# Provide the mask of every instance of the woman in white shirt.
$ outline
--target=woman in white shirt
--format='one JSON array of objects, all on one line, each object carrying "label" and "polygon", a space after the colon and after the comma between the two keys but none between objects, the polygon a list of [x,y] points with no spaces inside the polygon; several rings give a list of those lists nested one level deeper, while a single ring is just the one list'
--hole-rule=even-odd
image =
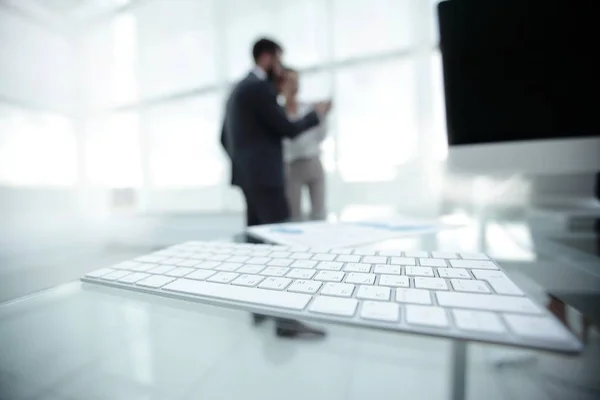
[{"label": "woman in white shirt", "polygon": [[[325,182],[324,173],[320,158],[321,151],[320,147],[326,135],[326,130],[323,121],[319,126],[307,131],[293,139],[285,139],[283,145],[287,176],[286,187],[292,221],[302,220],[302,189],[305,185],[308,189],[311,203],[310,220],[316,220],[325,219],[326,215],[325,206]],[[281,92],[285,100],[285,108],[288,116],[291,120],[300,119],[313,109],[313,105],[297,101],[298,85],[298,75],[297,71],[287,68]]]}]

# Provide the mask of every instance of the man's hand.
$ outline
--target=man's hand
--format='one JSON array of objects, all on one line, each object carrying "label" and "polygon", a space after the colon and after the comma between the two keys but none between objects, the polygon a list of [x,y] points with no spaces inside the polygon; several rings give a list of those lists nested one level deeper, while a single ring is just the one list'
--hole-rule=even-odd
[{"label": "man's hand", "polygon": [[330,110],[332,106],[332,104],[331,100],[327,101],[324,101],[316,103],[314,108],[315,112],[320,116],[318,117],[324,117]]}]

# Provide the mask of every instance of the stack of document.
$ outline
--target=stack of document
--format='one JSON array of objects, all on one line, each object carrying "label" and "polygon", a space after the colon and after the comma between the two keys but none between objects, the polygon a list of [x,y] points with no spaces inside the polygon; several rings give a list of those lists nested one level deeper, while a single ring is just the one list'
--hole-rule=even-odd
[{"label": "stack of document", "polygon": [[277,224],[255,226],[245,229],[248,235],[266,242],[291,246],[321,247],[326,246],[331,248],[340,247],[354,247],[392,239],[404,236],[411,236],[435,232],[445,229],[457,228],[463,225],[443,223],[437,220],[411,219],[400,217],[349,222],[331,222],[321,221]]}]

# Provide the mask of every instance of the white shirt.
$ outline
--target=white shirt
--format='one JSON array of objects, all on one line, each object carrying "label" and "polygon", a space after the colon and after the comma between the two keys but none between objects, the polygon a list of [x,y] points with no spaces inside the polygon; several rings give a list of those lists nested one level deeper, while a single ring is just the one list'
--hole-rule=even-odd
[{"label": "white shirt", "polygon": [[[284,157],[284,161],[288,163],[300,159],[308,159],[318,157],[321,152],[321,144],[326,136],[326,128],[322,122],[321,124],[300,134],[293,139],[284,139],[283,143]],[[304,103],[298,103],[296,115],[288,114],[289,119],[293,121],[300,119],[313,110],[313,105]]]},{"label": "white shirt", "polygon": [[258,78],[261,80],[266,80],[267,78],[267,73],[261,68],[257,65],[250,71]]}]

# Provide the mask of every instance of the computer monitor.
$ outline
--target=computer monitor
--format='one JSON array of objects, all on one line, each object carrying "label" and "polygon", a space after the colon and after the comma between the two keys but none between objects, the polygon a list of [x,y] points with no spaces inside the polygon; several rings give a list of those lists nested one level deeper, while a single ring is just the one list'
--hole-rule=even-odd
[{"label": "computer monitor", "polygon": [[597,32],[598,17],[594,1],[470,0],[449,0],[438,4],[439,29],[444,81],[449,152],[448,165],[450,170],[482,174],[515,173],[539,175],[594,172],[600,170],[600,59],[596,50],[600,44]]}]

